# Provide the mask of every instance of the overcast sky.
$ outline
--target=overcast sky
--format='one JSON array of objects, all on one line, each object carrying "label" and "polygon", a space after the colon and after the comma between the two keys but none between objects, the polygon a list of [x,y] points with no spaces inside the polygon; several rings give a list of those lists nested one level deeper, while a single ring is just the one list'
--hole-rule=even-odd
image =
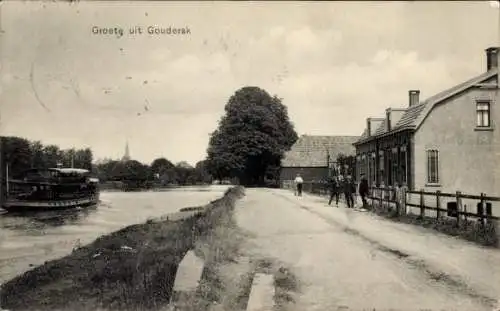
[{"label": "overcast sky", "polygon": [[[76,3],[2,1],[1,8],[0,58],[2,62],[0,92],[1,135],[15,135],[67,147],[92,147],[96,158],[122,156],[127,138],[133,158],[147,163],[162,155],[174,162],[185,160],[192,164],[204,158],[210,132],[216,128],[228,98],[239,88],[250,85],[262,87],[270,93],[282,97],[299,134],[338,135],[361,135],[367,116],[382,116],[386,108],[407,106],[408,89],[420,89],[423,99],[486,70],[484,48],[498,45],[498,11],[485,2],[317,2],[213,2],[82,2]],[[147,26],[189,28],[190,34],[170,35],[147,35]],[[93,34],[92,27],[122,27],[124,36]],[[144,33],[132,35],[128,29],[141,25]]]}]

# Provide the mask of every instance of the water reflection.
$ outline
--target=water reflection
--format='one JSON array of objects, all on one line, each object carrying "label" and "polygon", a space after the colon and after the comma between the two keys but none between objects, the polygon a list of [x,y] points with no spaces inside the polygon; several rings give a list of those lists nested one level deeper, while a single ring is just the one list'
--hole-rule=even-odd
[{"label": "water reflection", "polygon": [[101,192],[101,203],[97,206],[80,209],[17,214],[11,213],[0,214],[0,283],[48,260],[64,256],[70,253],[77,244],[84,245],[91,242],[100,236],[132,224],[142,223],[151,218],[157,218],[172,213],[177,212],[182,208],[203,205],[221,197],[228,187],[211,187],[209,191],[200,191],[195,188],[164,192]]},{"label": "water reflection", "polygon": [[43,230],[52,227],[75,224],[82,221],[97,210],[98,206],[97,205],[88,207],[54,211],[44,211],[24,213],[5,213],[0,216],[0,226],[6,229],[17,230],[23,231],[25,233],[29,233],[38,230]]}]

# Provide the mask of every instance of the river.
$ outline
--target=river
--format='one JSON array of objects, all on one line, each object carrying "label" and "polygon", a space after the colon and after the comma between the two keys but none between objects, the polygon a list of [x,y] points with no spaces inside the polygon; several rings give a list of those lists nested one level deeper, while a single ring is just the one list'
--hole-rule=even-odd
[{"label": "river", "polygon": [[72,210],[53,212],[46,212],[20,216],[5,214],[0,214],[0,284],[46,261],[58,258],[69,254],[75,246],[88,244],[100,236],[115,231],[132,224],[142,223],[149,219],[177,212],[180,208],[204,205],[213,200],[220,198],[227,189],[227,186],[209,186],[205,187],[190,187],[173,189],[159,192],[150,191],[146,192],[101,192],[101,205],[96,207],[77,210]]}]

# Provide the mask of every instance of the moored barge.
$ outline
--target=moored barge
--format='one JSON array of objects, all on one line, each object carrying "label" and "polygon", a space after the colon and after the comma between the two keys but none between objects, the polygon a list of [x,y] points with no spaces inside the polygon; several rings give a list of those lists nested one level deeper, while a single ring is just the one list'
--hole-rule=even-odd
[{"label": "moored barge", "polygon": [[91,177],[90,171],[84,169],[68,168],[49,168],[47,169],[31,169],[25,172],[20,179],[11,180],[7,180],[7,197],[1,207],[9,212],[40,211],[65,209],[97,205],[99,201],[99,180]]}]

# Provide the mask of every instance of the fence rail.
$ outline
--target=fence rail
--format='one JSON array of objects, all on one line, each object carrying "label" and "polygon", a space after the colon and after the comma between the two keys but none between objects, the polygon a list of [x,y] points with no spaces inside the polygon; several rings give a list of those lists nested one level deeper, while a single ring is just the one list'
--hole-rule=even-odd
[{"label": "fence rail", "polygon": [[[500,197],[487,196],[483,193],[476,195],[462,194],[459,190],[455,193],[444,193],[440,191],[430,192],[422,190],[418,191],[414,191],[402,189],[375,187],[371,187],[369,199],[371,199],[372,203],[377,202],[379,206],[388,206],[392,204],[396,206],[396,212],[401,214],[403,206],[407,214],[409,209],[414,208],[419,210],[419,216],[423,217],[427,216],[426,211],[436,212],[434,218],[439,219],[444,215],[456,219],[458,225],[462,220],[467,221],[467,217],[476,218],[480,223],[484,225],[486,221],[500,220],[499,215],[493,215],[493,208],[492,202],[500,202]],[[465,199],[472,203],[476,203],[476,211],[467,210],[467,204],[463,204]],[[418,199],[418,203],[413,202],[415,195]],[[430,205],[429,199],[433,200],[434,204]],[[448,203],[443,208],[443,202]]]},{"label": "fence rail", "polygon": [[[434,213],[433,217],[439,219],[443,216],[456,219],[457,225],[462,221],[466,221],[470,218],[475,218],[483,225],[489,221],[496,221],[500,220],[500,208],[494,215],[493,210],[493,202],[499,202],[500,197],[488,196],[484,193],[477,195],[464,194],[459,191],[455,193],[445,193],[440,191],[432,192],[421,190],[417,191],[407,190],[401,188],[383,187],[371,187],[369,191],[368,200],[371,201],[371,206],[376,206],[384,208],[388,208],[395,207],[397,214],[414,214],[414,208],[418,211],[417,215],[421,217],[429,216],[428,210]],[[323,195],[328,194],[329,187],[327,183],[323,182],[305,182],[303,185],[303,191],[315,194]],[[475,210],[466,206],[465,201],[476,206]],[[293,188],[293,183],[282,184],[286,188]],[[500,203],[496,204],[500,207]]]}]

